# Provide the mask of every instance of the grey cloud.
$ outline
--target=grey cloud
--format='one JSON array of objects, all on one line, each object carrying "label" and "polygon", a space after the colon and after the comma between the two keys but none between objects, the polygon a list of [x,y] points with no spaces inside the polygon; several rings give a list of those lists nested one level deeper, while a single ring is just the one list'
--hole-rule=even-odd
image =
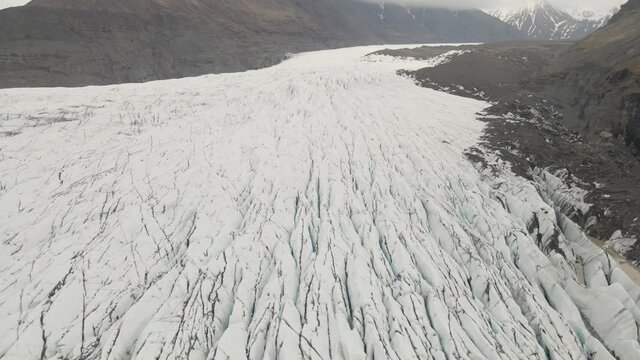
[{"label": "grey cloud", "polygon": [[[365,0],[365,1],[381,3],[381,2],[392,3],[415,6],[427,6],[440,7],[454,9],[473,9],[518,8],[527,4],[538,2],[535,0],[388,0],[384,1],[378,0]],[[567,10],[593,10],[597,11],[608,10],[627,1],[625,0],[548,0],[548,2],[560,9]]]}]

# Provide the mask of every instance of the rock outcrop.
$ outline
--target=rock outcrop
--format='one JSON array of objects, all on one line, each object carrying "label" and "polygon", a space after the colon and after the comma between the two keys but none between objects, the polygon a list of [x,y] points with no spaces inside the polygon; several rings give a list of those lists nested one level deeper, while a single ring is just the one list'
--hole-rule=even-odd
[{"label": "rock outcrop", "polygon": [[542,78],[555,83],[553,95],[568,103],[566,120],[568,124],[594,136],[604,131],[612,133],[614,137],[621,138],[640,151],[640,117],[639,113],[640,101],[640,33],[640,1],[634,0],[627,3],[618,14],[614,16],[608,25],[560,54],[557,60]]}]

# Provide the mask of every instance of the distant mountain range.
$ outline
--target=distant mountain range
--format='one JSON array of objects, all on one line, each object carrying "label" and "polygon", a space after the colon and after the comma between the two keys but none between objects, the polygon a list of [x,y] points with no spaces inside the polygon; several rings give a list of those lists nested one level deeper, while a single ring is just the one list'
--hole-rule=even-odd
[{"label": "distant mountain range", "polygon": [[480,10],[459,11],[347,0],[190,0],[33,0],[25,6],[5,9],[0,12],[0,87],[51,86],[73,86],[145,81],[222,72],[241,71],[271,65],[281,60],[287,53],[346,46],[391,43],[490,42],[532,38],[552,38],[571,39],[583,36],[605,22],[593,23],[589,20],[567,20],[570,15],[544,7],[531,9],[551,14],[546,21],[534,12],[532,25],[527,25],[527,17],[523,15],[521,20],[503,13],[490,15]]},{"label": "distant mountain range", "polygon": [[479,10],[455,11],[440,9],[409,9],[396,5],[383,5],[352,0],[191,0],[33,0],[28,5],[0,11],[0,87],[49,86],[69,86],[131,82],[199,75],[209,73],[239,71],[271,65],[281,60],[287,53],[357,45],[393,43],[482,42],[508,40],[520,37],[519,33],[510,26]]},{"label": "distant mountain range", "polygon": [[583,38],[594,31],[607,23],[607,22],[616,11],[615,9],[608,13],[600,14],[590,11],[575,11],[571,13],[560,10],[544,1],[541,1],[530,4],[518,9],[496,10],[489,10],[488,13],[514,27],[526,37],[531,39],[546,40],[575,40]]}]

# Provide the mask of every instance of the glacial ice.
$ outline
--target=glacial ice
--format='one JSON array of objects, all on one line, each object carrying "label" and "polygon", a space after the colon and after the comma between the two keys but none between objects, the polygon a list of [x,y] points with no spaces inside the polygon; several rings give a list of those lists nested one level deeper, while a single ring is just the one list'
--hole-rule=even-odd
[{"label": "glacial ice", "polygon": [[147,83],[73,89],[13,89],[0,92],[0,359],[491,359],[639,359],[640,288],[563,213],[572,195],[550,174],[539,174],[535,183],[516,176],[493,154],[485,153],[492,166],[476,167],[463,154],[478,143],[484,126],[475,115],[489,104],[421,88],[395,70],[436,65],[456,53],[425,61],[364,55],[383,47],[361,47],[300,54],[277,66],[262,70]]}]

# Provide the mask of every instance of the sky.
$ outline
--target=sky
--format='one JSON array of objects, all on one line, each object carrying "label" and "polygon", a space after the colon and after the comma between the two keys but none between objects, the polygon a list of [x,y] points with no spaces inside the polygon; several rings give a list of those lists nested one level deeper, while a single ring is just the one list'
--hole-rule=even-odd
[{"label": "sky", "polygon": [[[388,3],[399,3],[407,5],[421,5],[442,7],[449,8],[468,8],[491,9],[497,9],[520,8],[529,4],[538,2],[541,0],[387,0]],[[578,10],[583,11],[590,10],[598,12],[607,11],[626,2],[626,0],[546,0],[555,7],[562,10]],[[366,0],[372,2],[380,2],[380,0]]]},{"label": "sky", "polygon": [[[534,2],[537,0],[385,0],[389,3],[400,3],[404,4],[433,6],[451,8],[469,8],[492,9],[520,8],[528,3]],[[598,12],[607,11],[614,7],[626,2],[626,0],[547,0],[558,8],[564,10],[592,10]],[[31,0],[0,0],[0,9],[24,5]],[[367,0],[371,2],[383,2],[383,0]]]}]

